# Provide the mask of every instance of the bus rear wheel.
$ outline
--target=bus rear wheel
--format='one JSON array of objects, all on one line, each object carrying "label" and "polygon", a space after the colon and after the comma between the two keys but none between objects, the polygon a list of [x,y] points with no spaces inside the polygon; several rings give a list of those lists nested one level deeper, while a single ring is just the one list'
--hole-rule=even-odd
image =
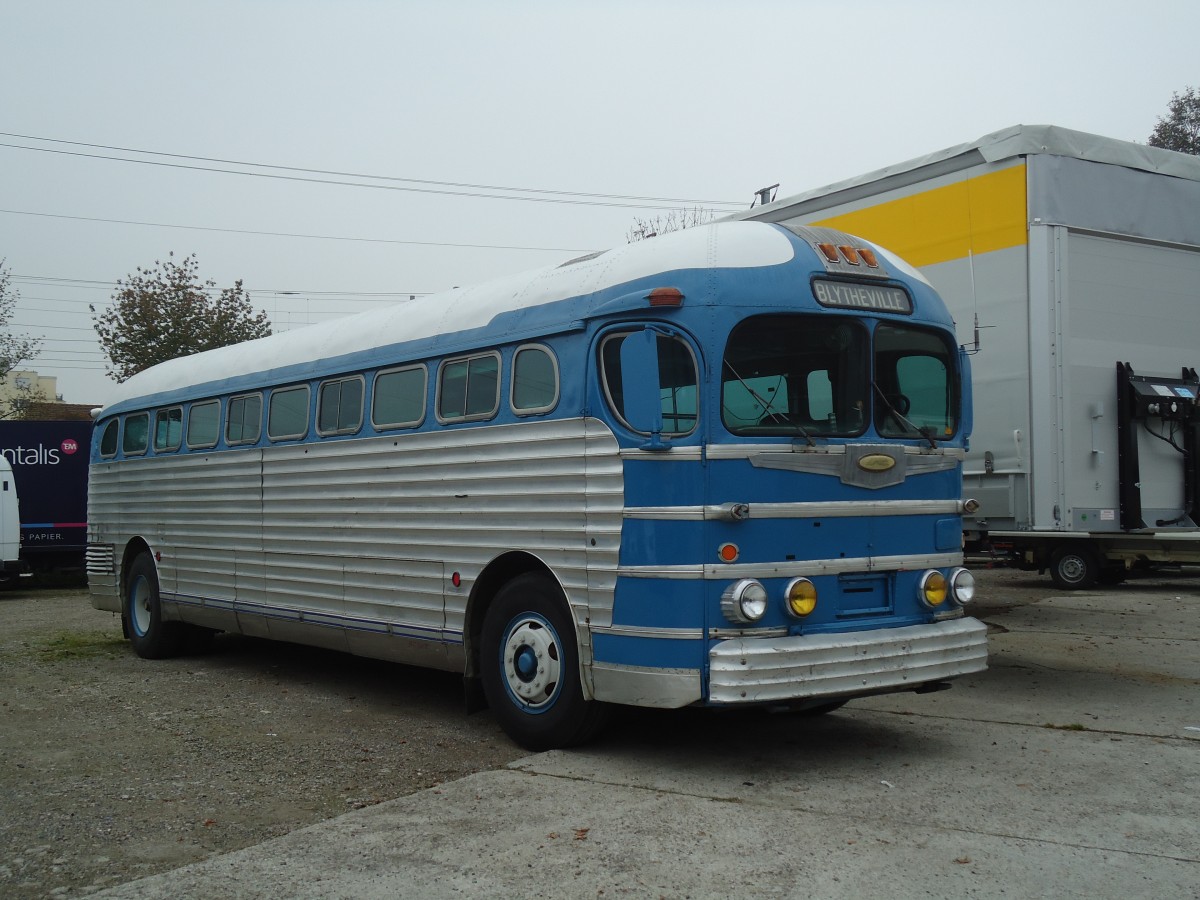
[{"label": "bus rear wheel", "polygon": [[141,553],[135,558],[128,571],[126,579],[124,611],[123,615],[126,632],[136,653],[143,658],[159,659],[178,655],[183,648],[186,632],[182,623],[163,620],[157,572],[153,559],[148,553]]},{"label": "bus rear wheel", "polygon": [[484,694],[499,724],[514,741],[529,750],[538,751],[577,745],[591,739],[607,717],[603,704],[585,699],[580,678],[574,624],[561,591],[553,581],[543,575],[527,574],[512,580],[500,590],[484,618],[481,649],[481,677]]}]

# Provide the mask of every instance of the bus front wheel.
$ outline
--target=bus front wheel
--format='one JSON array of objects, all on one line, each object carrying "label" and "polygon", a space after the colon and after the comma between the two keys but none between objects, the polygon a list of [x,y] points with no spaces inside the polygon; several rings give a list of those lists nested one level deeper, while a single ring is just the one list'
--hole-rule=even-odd
[{"label": "bus front wheel", "polygon": [[606,713],[601,703],[585,699],[580,681],[578,654],[574,626],[564,597],[556,584],[546,576],[527,574],[512,580],[500,590],[485,617],[482,633],[481,656],[482,686],[490,708],[504,731],[521,746],[534,751],[573,746],[589,740],[601,726]]},{"label": "bus front wheel", "polygon": [[185,635],[182,623],[163,620],[157,570],[149,553],[142,553],[135,558],[129,569],[126,581],[124,611],[123,617],[127,633],[135,652],[143,658],[158,659],[174,656],[181,651]]}]

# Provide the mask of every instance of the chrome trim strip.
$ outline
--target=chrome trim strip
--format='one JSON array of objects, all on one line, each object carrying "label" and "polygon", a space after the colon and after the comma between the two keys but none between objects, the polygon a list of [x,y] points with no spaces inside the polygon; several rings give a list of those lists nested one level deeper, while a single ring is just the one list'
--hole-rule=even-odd
[{"label": "chrome trim strip", "polygon": [[780,627],[766,627],[741,629],[735,628],[710,628],[708,634],[708,638],[723,640],[745,638],[766,638],[783,637],[787,635],[789,630],[787,626]]},{"label": "chrome trim strip", "polygon": [[699,461],[702,457],[704,449],[700,446],[669,446],[663,450],[653,451],[643,450],[639,448],[623,448],[619,451],[619,455],[622,460],[634,459],[638,460],[660,462],[692,462]]},{"label": "chrome trim strip", "polygon": [[703,628],[672,628],[626,625],[617,625],[599,626],[593,625],[591,629],[593,636],[600,635],[605,635],[646,638],[694,640],[702,639],[705,635]]},{"label": "chrome trim strip", "polygon": [[160,595],[163,603],[174,606],[186,606],[216,609],[317,627],[332,628],[383,634],[422,640],[435,640],[453,644],[461,644],[463,639],[461,632],[424,626],[327,613],[314,610],[281,607],[258,603],[251,603],[162,591]]},{"label": "chrome trim strip", "polygon": [[[960,515],[962,511],[962,500],[901,500],[779,503],[747,503],[748,518],[771,519],[865,517],[875,517],[897,515]],[[681,520],[729,520],[728,512],[724,505],[709,506],[645,507],[626,507],[623,514],[625,519]]]},{"label": "chrome trim strip", "polygon": [[670,580],[721,580],[743,578],[805,577],[839,574],[849,572],[897,571],[930,568],[941,568],[962,565],[964,555],[960,552],[938,554],[910,555],[753,563],[678,565],[674,566],[620,566],[618,576],[637,578],[652,578]]},{"label": "chrome trim strip", "polygon": [[[784,443],[754,444],[745,443],[723,444],[712,443],[705,446],[705,454],[708,459],[717,459],[726,460],[750,458],[764,454],[792,453],[803,456],[845,456],[848,447],[855,447],[861,444],[853,442],[849,444],[829,444],[811,448],[806,445],[790,447]],[[949,457],[960,460],[965,459],[966,453],[961,447],[941,446],[935,449],[923,446],[888,444],[888,448],[898,453],[903,452],[906,456]],[[876,448],[880,444],[871,444]]]}]

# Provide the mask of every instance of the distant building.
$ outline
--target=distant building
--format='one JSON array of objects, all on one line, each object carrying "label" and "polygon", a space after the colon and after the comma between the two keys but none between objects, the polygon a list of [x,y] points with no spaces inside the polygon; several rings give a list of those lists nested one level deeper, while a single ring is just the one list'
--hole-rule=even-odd
[{"label": "distant building", "polygon": [[38,401],[30,403],[22,413],[20,419],[27,421],[92,421],[91,411],[97,404],[70,404],[59,401],[49,402],[42,402]]},{"label": "distant building", "polygon": [[90,420],[91,404],[66,404],[57,392],[57,378],[53,376],[44,376],[33,370],[11,370],[0,382],[0,418],[45,421]]}]

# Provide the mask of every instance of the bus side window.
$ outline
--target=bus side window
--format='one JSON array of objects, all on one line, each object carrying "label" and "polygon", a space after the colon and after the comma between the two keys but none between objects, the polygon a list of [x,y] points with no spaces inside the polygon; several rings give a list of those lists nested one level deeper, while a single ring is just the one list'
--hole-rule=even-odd
[{"label": "bus side window", "polygon": [[145,454],[148,445],[149,413],[139,413],[126,416],[122,441],[122,452],[128,456]]},{"label": "bus side window", "polygon": [[155,416],[154,445],[155,452],[172,452],[178,450],[181,445],[182,433],[182,407],[172,407],[157,411]]},{"label": "bus side window", "polygon": [[426,367],[422,365],[381,372],[376,376],[374,384],[371,418],[373,426],[378,429],[386,429],[418,426],[424,421],[428,377]]},{"label": "bus side window", "polygon": [[273,441],[302,438],[307,434],[310,390],[307,385],[273,390],[269,399],[267,431],[269,439]]},{"label": "bus side window", "polygon": [[186,433],[186,441],[189,449],[206,449],[216,445],[219,434],[220,402],[216,399],[192,404],[189,411]]},{"label": "bus side window", "polygon": [[471,357],[448,360],[442,363],[439,376],[437,411],[439,420],[445,423],[459,421],[489,419],[496,413],[499,405],[499,378],[500,358],[498,353],[492,352]]},{"label": "bus side window", "polygon": [[229,400],[226,427],[226,442],[231,445],[258,442],[261,432],[262,408],[262,397],[258,394],[233,397]]},{"label": "bus side window", "polygon": [[[658,334],[657,339],[659,404],[663,415],[663,434],[677,436],[687,434],[695,429],[698,417],[698,373],[696,361],[688,344],[679,338]],[[600,349],[603,383],[606,396],[613,411],[627,427],[621,371],[621,346],[630,334],[616,334],[605,339]]]},{"label": "bus side window", "polygon": [[103,431],[100,442],[100,455],[104,458],[110,458],[115,456],[118,448],[118,442],[119,420],[115,418],[108,421]]},{"label": "bus side window", "polygon": [[521,416],[547,412],[556,406],[559,393],[559,373],[556,359],[548,349],[541,346],[531,345],[518,348],[514,355],[510,402],[514,412]]},{"label": "bus side window", "polygon": [[362,425],[364,380],[361,375],[322,382],[319,390],[317,431],[320,435],[351,434],[357,432]]}]

